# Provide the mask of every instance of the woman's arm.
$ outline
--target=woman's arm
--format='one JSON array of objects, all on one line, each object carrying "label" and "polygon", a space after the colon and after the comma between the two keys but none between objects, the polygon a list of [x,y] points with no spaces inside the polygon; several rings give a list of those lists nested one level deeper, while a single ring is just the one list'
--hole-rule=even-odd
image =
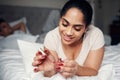
[{"label": "woman's arm", "polygon": [[92,50],[90,51],[88,56],[83,66],[79,66],[78,69],[77,73],[76,74],[80,76],[93,76],[97,75],[97,74],[102,62],[104,54],[104,47],[101,48],[96,50]]},{"label": "woman's arm", "polygon": [[104,47],[101,48],[97,50],[92,50],[88,53],[90,54],[88,55],[86,60],[83,66],[80,66],[76,61],[72,60],[65,60],[62,64],[64,65],[61,66],[60,64],[59,69],[60,67],[59,71],[63,76],[67,78],[68,77],[72,77],[73,75],[84,76],[93,76],[97,75],[97,74],[102,62],[104,53]]},{"label": "woman's arm", "polygon": [[22,22],[18,24],[14,26],[13,25],[13,30],[16,31],[16,30],[20,30],[26,33],[26,31],[25,24]]}]

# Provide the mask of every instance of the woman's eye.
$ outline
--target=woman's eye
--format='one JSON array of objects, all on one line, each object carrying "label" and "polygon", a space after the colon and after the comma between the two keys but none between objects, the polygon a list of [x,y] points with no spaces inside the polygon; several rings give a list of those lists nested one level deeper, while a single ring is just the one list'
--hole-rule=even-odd
[{"label": "woman's eye", "polygon": [[61,24],[65,27],[69,26],[66,24],[65,24]]},{"label": "woman's eye", "polygon": [[81,30],[80,26],[79,28],[77,27],[73,28],[77,31],[81,31]]}]

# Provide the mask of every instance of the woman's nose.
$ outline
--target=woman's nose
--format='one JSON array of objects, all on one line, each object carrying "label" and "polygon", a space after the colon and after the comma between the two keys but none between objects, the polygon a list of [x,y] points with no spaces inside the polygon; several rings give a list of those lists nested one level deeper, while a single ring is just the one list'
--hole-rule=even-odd
[{"label": "woman's nose", "polygon": [[66,31],[66,34],[69,35],[73,35],[73,32],[71,27],[68,27]]}]

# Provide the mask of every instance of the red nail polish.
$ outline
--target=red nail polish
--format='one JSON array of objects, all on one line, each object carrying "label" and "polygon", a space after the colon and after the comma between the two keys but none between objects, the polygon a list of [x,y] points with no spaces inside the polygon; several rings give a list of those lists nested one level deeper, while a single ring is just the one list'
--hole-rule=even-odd
[{"label": "red nail polish", "polygon": [[47,51],[49,50],[44,50],[45,53],[49,52]]},{"label": "red nail polish", "polygon": [[39,59],[37,60],[40,62],[43,60]]},{"label": "red nail polish", "polygon": [[63,66],[63,64],[61,63],[59,64],[57,65],[59,66]]},{"label": "red nail polish", "polygon": [[60,70],[62,68],[58,67],[57,66],[56,70]]},{"label": "red nail polish", "polygon": [[40,55],[43,54],[39,51],[38,50],[37,55]]},{"label": "red nail polish", "polygon": [[38,69],[36,68],[35,67],[34,72],[38,72]]},{"label": "red nail polish", "polygon": [[49,55],[50,52],[48,50],[44,50],[44,53],[46,53],[46,55]]}]

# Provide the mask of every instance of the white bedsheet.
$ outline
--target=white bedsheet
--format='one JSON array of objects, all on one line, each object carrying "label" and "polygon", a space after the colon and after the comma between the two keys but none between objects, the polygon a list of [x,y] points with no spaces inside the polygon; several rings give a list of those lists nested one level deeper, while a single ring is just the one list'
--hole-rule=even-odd
[{"label": "white bedsheet", "polygon": [[103,62],[103,65],[108,64],[113,64],[113,66],[115,70],[115,75],[116,73],[115,78],[116,76],[117,80],[120,80],[120,44],[117,44],[119,45],[109,46],[105,47],[105,54]]},{"label": "white bedsheet", "polygon": [[17,33],[16,35],[16,33],[11,35],[7,37],[4,37],[0,39],[0,80],[31,80],[27,78],[24,68],[24,66],[21,54],[19,51],[18,45],[17,42],[18,39],[32,42],[35,42],[39,36],[37,35],[26,34],[22,32],[21,33]]},{"label": "white bedsheet", "polygon": [[25,74],[24,65],[22,61],[22,57],[19,51],[18,50],[6,49],[2,50],[4,49],[0,50],[0,80],[27,80],[27,75]]},{"label": "white bedsheet", "polygon": [[[29,77],[29,76],[26,75],[24,65],[22,59],[22,57],[19,51],[20,50],[6,49],[0,49],[0,80],[31,80]],[[113,79],[109,78],[105,80],[109,80],[120,80],[120,44],[116,46],[109,46],[105,48],[105,55],[102,66],[105,66],[100,70],[103,71],[101,70],[115,69],[113,70],[112,71],[116,70],[115,71],[115,78],[117,79]],[[97,79],[99,78],[94,76],[92,77],[80,77],[74,76],[73,78],[65,79],[61,76],[59,75],[61,74],[56,74],[56,75],[50,78],[43,78],[43,76],[38,73],[36,74],[35,75],[34,79],[31,79],[34,80],[104,80],[105,76],[102,75],[105,74],[112,75],[114,74],[111,74],[103,72],[103,73],[101,71],[101,74],[99,74],[99,76],[101,75],[103,77],[103,79],[99,79],[101,78]],[[113,68],[112,66],[111,64],[113,64]]]},{"label": "white bedsheet", "polygon": [[50,78],[46,77],[45,77],[41,74],[40,73],[36,74],[34,78],[31,80],[40,80],[38,79],[43,80],[115,80],[114,76],[114,72],[113,65],[111,64],[106,65],[102,66],[97,76],[87,76],[89,77],[85,76],[87,77],[73,76],[72,78],[68,78],[66,79],[63,77],[58,73]]}]

